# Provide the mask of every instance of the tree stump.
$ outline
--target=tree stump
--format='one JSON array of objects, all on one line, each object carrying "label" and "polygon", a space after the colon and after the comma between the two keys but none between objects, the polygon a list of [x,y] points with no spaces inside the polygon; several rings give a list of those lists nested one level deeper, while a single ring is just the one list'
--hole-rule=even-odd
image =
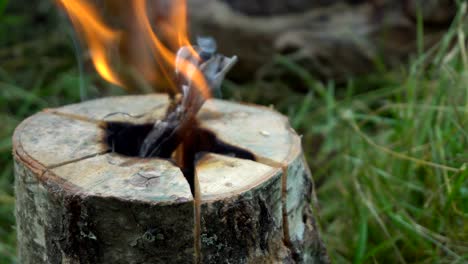
[{"label": "tree stump", "polygon": [[[162,118],[168,105],[168,97],[161,95],[146,95],[108,98],[85,102],[39,113],[25,120],[14,133],[14,145],[19,263],[329,263],[311,212],[312,178],[304,160],[299,136],[291,129],[286,118],[269,108],[240,104],[219,100],[209,100],[198,115],[200,127],[216,136],[210,139],[252,154],[249,158],[240,158],[234,153],[199,153],[195,168],[195,181],[192,187],[173,161],[155,158],[145,159],[131,156],[133,142],[137,144],[155,121]],[[122,127],[132,127],[125,142],[114,145],[109,143],[109,124],[118,124]],[[124,143],[126,153],[117,153]]]}]

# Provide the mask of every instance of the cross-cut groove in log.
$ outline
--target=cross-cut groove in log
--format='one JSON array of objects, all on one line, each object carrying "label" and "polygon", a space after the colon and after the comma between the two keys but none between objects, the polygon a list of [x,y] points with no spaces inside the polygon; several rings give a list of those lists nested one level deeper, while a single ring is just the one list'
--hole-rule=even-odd
[{"label": "cross-cut groove in log", "polygon": [[[254,160],[254,155],[247,151],[220,141],[215,134],[205,129],[200,129],[197,122],[194,122],[192,132],[179,142],[180,146],[174,145],[167,149],[163,149],[158,153],[161,155],[156,157],[169,160],[172,157],[179,156],[175,163],[181,170],[188,182],[194,195],[194,182],[195,164],[198,159],[206,153],[216,153],[244,159]],[[152,131],[154,124],[136,124],[121,122],[108,122],[103,124],[106,130],[104,141],[107,143],[109,149],[116,153],[132,157],[138,157],[142,146],[148,134]]]},{"label": "cross-cut groove in log", "polygon": [[[196,177],[194,195],[181,170],[171,162],[156,158],[139,158],[104,152],[109,149],[104,139],[106,131],[102,126],[68,117],[75,115],[108,122],[120,122],[142,125],[151,123],[163,117],[168,100],[162,95],[108,98],[64,107],[53,111],[67,114],[39,113],[21,124],[13,135],[16,179],[19,261],[23,263],[258,263],[328,263],[327,257],[310,213],[311,180],[304,161],[299,138],[289,127],[287,120],[279,114],[267,108],[242,105],[219,100],[207,101],[198,116],[199,127],[227,145],[251,154],[251,160],[245,156],[231,157],[227,151],[216,154],[216,148],[208,148],[195,164],[194,173]],[[278,164],[284,165],[288,172],[284,173]],[[110,115],[118,112],[128,113],[128,115]]]}]

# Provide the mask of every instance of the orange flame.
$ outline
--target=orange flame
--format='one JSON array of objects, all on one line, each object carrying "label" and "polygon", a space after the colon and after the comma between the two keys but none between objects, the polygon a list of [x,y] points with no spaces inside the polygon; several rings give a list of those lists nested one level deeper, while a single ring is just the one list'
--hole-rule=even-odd
[{"label": "orange flame", "polygon": [[[116,65],[111,62],[112,57],[108,50],[116,50],[120,42],[129,42],[144,39],[147,49],[138,50],[141,54],[137,58],[153,58],[156,62],[157,67],[153,68],[140,59],[136,59],[132,62],[148,82],[152,82],[148,72],[154,72],[152,75],[165,80],[175,92],[179,92],[176,87],[172,73],[176,70],[176,53],[179,48],[186,46],[194,58],[199,59],[199,55],[191,46],[188,35],[187,14],[187,5],[186,0],[170,0],[170,6],[166,21],[157,20],[156,32],[152,25],[146,0],[139,0],[125,1],[124,4],[132,6],[135,18],[126,21],[136,21],[137,31],[128,32],[129,24],[122,30],[117,30],[107,26],[102,18],[88,0],[57,0],[64,8],[68,14],[75,28],[86,43],[90,52],[94,66],[102,78],[111,83],[125,87],[125,78],[115,70]],[[177,62],[177,70],[185,77],[191,80],[192,85],[201,92],[206,99],[211,96],[210,90],[203,74],[191,61],[179,58]],[[136,33],[144,36],[131,36]],[[125,57],[121,53],[119,57]]]},{"label": "orange flame", "polygon": [[121,86],[122,84],[109,64],[109,59],[106,50],[106,48],[110,43],[117,42],[119,38],[119,33],[109,28],[101,21],[93,8],[89,4],[84,1],[75,1],[59,0],[59,1],[67,11],[74,26],[74,27],[80,31],[88,44],[95,68],[102,77],[109,82]]}]

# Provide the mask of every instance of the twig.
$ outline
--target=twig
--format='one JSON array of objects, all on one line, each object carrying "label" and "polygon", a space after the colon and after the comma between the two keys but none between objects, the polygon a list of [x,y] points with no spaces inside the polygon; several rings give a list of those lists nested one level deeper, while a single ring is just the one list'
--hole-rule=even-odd
[{"label": "twig", "polygon": [[[237,57],[228,58],[222,55],[215,54],[216,48],[214,40],[209,38],[200,38],[197,47],[182,47],[177,54],[175,74],[180,95],[174,98],[165,118],[155,123],[154,127],[145,139],[140,149],[139,157],[154,157],[169,158],[185,138],[189,137],[197,126],[196,116],[208,97],[206,93],[213,94],[219,93],[221,83],[227,73],[237,61]],[[193,50],[197,50],[197,54],[193,54]],[[200,87],[202,82],[206,87]]]}]

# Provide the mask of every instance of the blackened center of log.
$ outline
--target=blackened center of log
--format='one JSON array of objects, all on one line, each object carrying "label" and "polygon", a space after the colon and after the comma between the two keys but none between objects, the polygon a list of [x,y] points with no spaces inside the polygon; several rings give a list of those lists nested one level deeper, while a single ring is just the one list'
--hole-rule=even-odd
[{"label": "blackened center of log", "polygon": [[[194,126],[189,134],[184,137],[178,144],[165,144],[165,148],[161,149],[158,156],[153,157],[170,160],[179,166],[190,185],[193,194],[194,192],[194,175],[196,162],[206,153],[215,153],[243,159],[255,160],[254,156],[251,152],[229,144],[222,141],[211,131],[201,128],[194,122]],[[135,124],[123,122],[107,122],[106,126],[105,141],[113,152],[126,156],[133,157],[139,157],[140,150],[145,139],[154,127],[154,123],[142,124]]]},{"label": "blackened center of log", "polygon": [[153,128],[154,124],[135,124],[120,122],[108,122],[106,125],[106,129],[105,140],[112,152],[116,152],[125,156],[138,157],[140,149],[146,137],[150,132]]}]

